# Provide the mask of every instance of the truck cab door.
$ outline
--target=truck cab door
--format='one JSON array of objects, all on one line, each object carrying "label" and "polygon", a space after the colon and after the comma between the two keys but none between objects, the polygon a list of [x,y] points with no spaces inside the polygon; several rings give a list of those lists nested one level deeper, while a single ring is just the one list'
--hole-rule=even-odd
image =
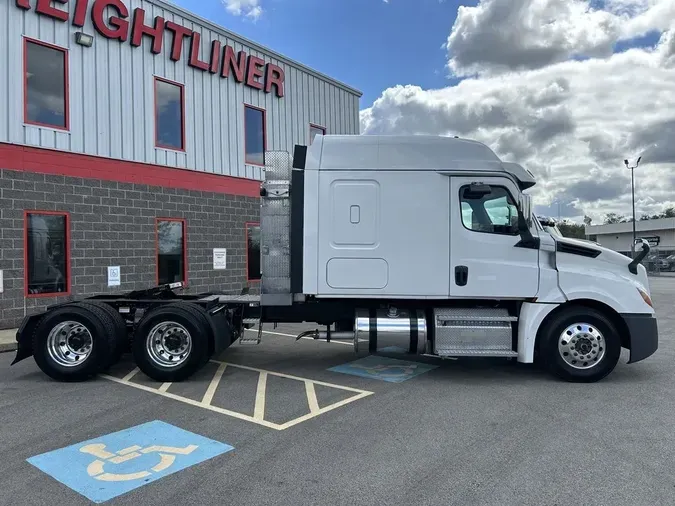
[{"label": "truck cab door", "polygon": [[[483,298],[489,299],[504,298],[528,298],[537,295],[539,284],[539,250],[520,246],[521,238],[518,227],[518,187],[509,177],[451,177],[450,214],[450,297]],[[536,238],[538,232],[534,225],[530,230]]]}]

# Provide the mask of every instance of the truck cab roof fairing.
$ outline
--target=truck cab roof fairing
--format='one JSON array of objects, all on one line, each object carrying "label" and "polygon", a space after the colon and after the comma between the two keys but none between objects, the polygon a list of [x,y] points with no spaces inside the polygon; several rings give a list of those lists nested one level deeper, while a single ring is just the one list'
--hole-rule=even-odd
[{"label": "truck cab roof fairing", "polygon": [[505,172],[514,177],[523,191],[537,183],[532,173],[519,164],[512,162],[504,162],[486,145],[478,141],[441,136],[409,135],[404,136],[350,135],[317,135],[307,152],[306,170],[391,170],[424,171],[436,170],[449,171]]}]

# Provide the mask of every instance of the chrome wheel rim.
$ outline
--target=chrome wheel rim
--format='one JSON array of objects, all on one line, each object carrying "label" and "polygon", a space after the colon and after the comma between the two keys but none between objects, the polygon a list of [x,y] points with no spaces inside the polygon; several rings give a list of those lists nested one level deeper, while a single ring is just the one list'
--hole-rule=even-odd
[{"label": "chrome wheel rim", "polygon": [[71,321],[65,321],[56,325],[49,333],[47,339],[47,350],[50,357],[57,364],[64,367],[74,367],[80,365],[90,357],[93,346],[93,338],[91,333],[87,327],[79,322]]},{"label": "chrome wheel rim", "polygon": [[606,343],[603,335],[595,326],[585,323],[576,323],[567,327],[560,335],[558,345],[558,350],[560,355],[567,364],[573,368],[582,370],[589,369],[596,366],[600,363],[606,352]]},{"label": "chrome wheel rim", "polygon": [[170,321],[164,321],[154,326],[147,336],[146,343],[146,350],[149,357],[154,363],[160,366],[169,368],[176,367],[182,364],[187,360],[192,349],[192,341],[191,336],[187,329],[182,325],[176,322]]}]

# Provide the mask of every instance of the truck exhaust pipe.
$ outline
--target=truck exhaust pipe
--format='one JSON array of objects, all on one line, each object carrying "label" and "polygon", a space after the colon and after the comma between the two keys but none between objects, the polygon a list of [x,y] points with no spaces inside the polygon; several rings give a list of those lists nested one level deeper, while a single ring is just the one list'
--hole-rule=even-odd
[{"label": "truck exhaust pipe", "polygon": [[303,332],[297,336],[296,340],[309,337],[316,340],[324,340],[328,342],[333,340],[348,341],[354,341],[354,351],[359,352],[359,342],[368,343],[368,350],[372,352],[381,351],[393,347],[402,349],[411,354],[428,354],[428,329],[424,310],[400,310],[394,307],[386,309],[361,309],[356,311],[354,323],[354,331],[333,331],[328,328],[324,331],[316,329]]}]

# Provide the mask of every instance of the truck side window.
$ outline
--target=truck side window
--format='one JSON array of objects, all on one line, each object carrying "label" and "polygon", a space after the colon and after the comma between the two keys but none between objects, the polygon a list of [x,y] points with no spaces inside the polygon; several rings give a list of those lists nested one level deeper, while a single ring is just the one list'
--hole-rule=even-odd
[{"label": "truck side window", "polygon": [[470,186],[465,185],[460,188],[460,206],[463,224],[467,229],[478,232],[511,235],[518,235],[518,209],[512,197],[506,188],[499,186],[490,186],[490,193],[482,195],[473,195],[469,192]]}]

